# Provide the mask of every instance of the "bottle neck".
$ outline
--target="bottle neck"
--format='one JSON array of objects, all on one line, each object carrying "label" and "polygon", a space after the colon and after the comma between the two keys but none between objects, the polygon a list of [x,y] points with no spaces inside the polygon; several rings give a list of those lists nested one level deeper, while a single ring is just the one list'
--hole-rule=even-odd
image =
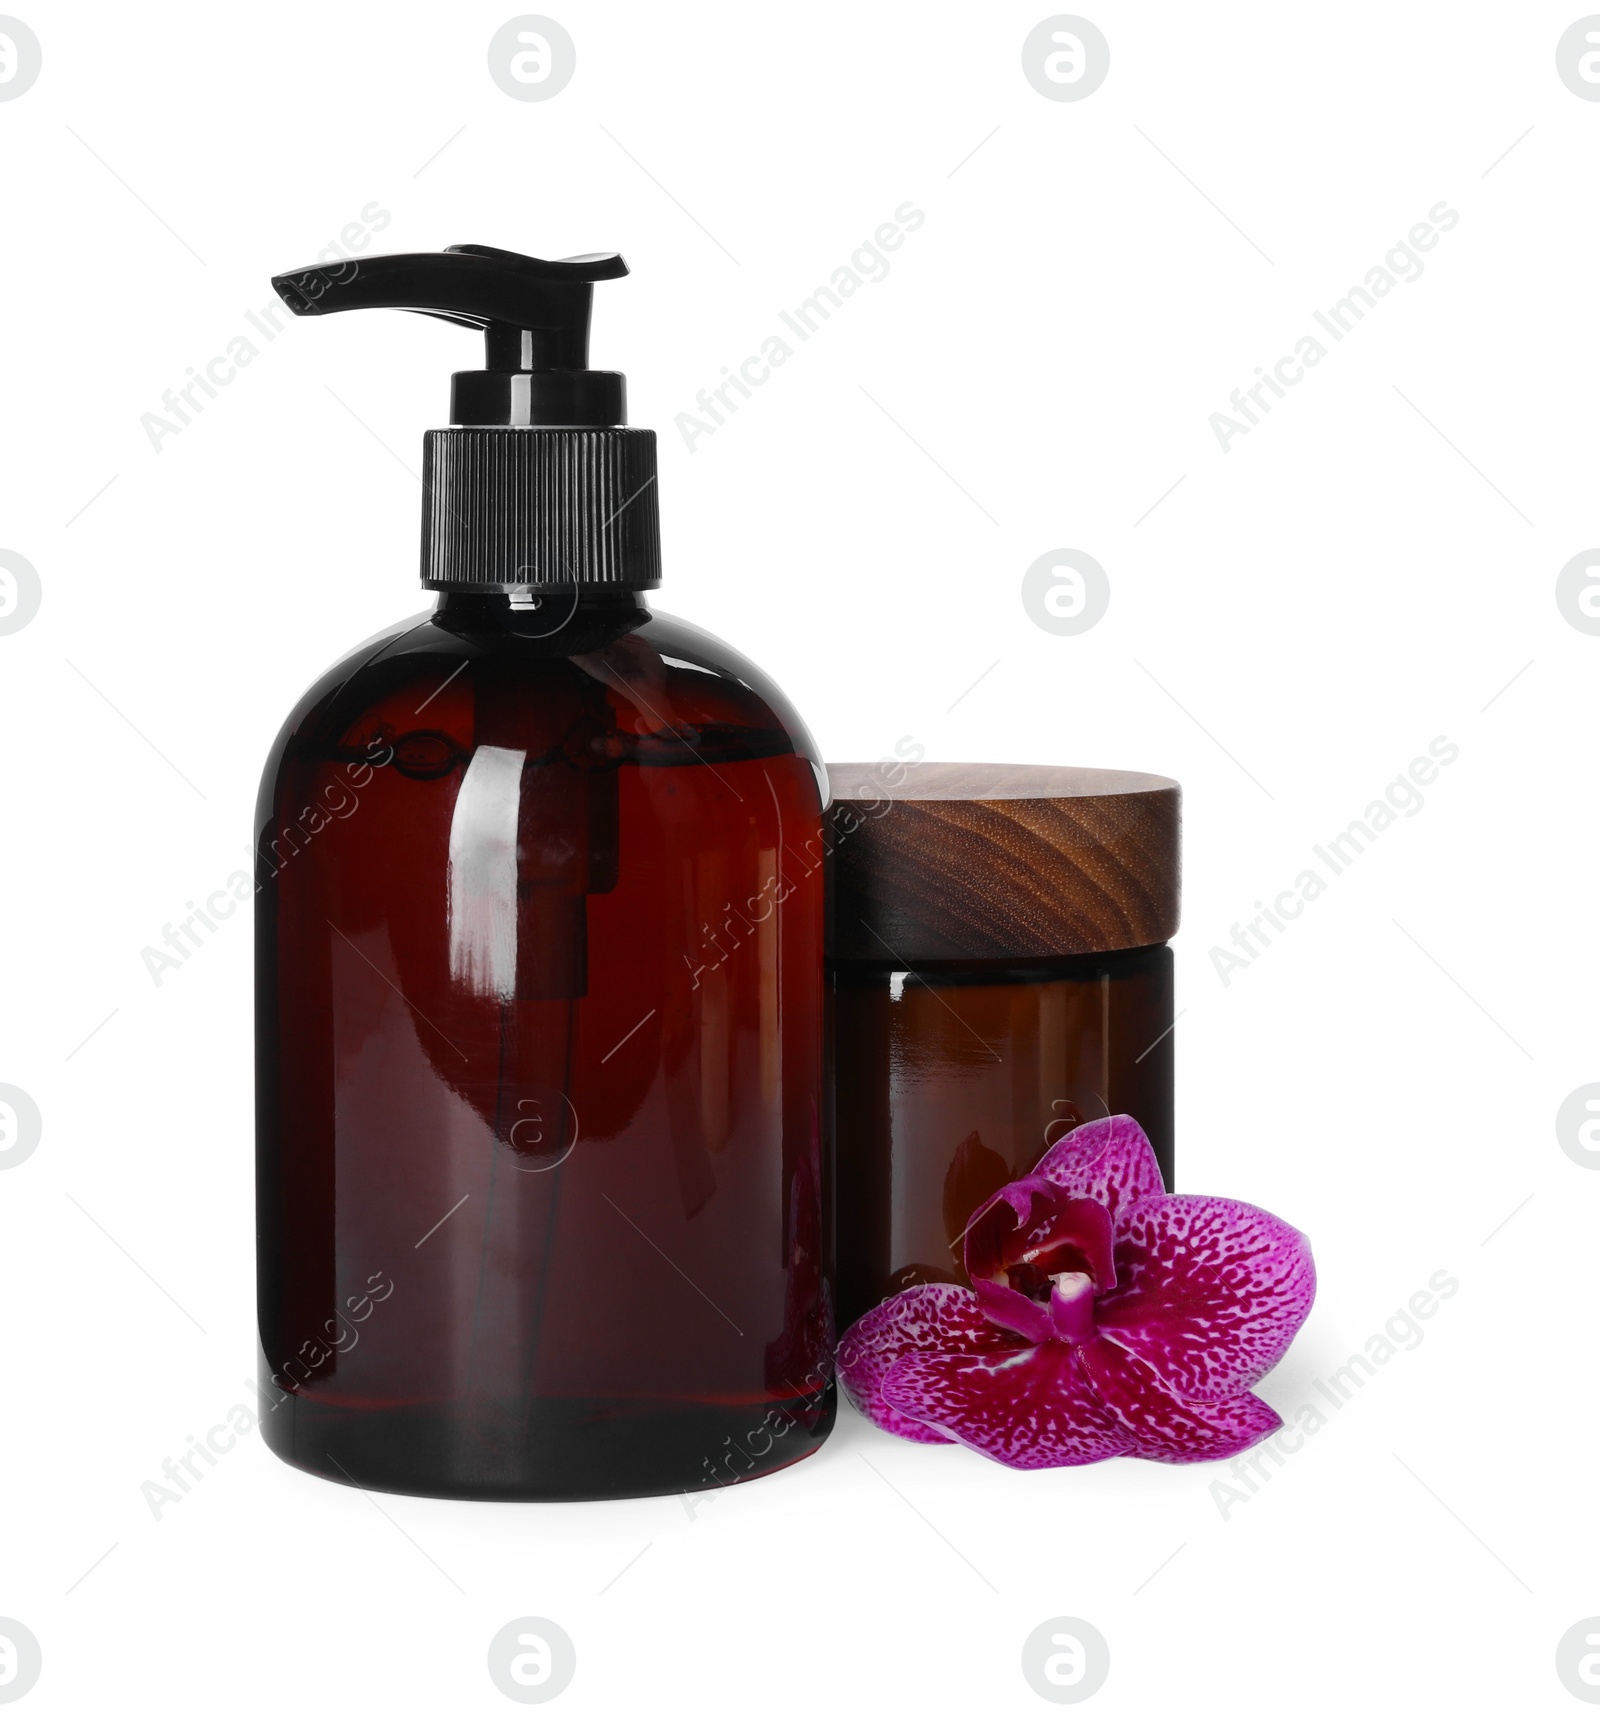
[{"label": "bottle neck", "polygon": [[440,592],[434,614],[439,624],[453,632],[490,632],[520,634],[532,638],[547,638],[576,631],[587,634],[598,628],[622,632],[643,624],[650,616],[645,593],[627,588],[592,586],[504,591],[447,590]]}]

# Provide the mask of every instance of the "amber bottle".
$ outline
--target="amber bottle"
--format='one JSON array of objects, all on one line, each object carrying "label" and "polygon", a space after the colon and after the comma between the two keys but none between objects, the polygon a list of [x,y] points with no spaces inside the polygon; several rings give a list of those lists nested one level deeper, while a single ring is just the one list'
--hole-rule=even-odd
[{"label": "amber bottle", "polygon": [[622,272],[615,257],[556,263],[467,248],[294,273],[274,283],[299,313],[394,304],[484,327],[490,366],[455,378],[453,429],[429,433],[425,454],[424,580],[438,607],[363,644],[306,694],[279,737],[264,775],[257,829],[258,1245],[263,1431],[275,1452],[316,1474],[370,1488],[481,1499],[587,1499],[712,1487],[778,1469],[815,1450],[833,1421],[830,1178],[822,1147],[823,775],[804,727],[758,669],[698,629],[649,612],[643,594],[659,580],[652,434],[622,428],[622,378],[585,369],[590,283]]}]

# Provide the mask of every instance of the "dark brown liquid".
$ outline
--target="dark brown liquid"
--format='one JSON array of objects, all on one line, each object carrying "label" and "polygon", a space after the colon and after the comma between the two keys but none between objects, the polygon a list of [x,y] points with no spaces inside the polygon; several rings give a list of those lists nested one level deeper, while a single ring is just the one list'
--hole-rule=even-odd
[{"label": "dark brown liquid", "polygon": [[604,1498],[711,1486],[778,1468],[816,1449],[833,1419],[828,1191],[820,1143],[822,1033],[820,798],[803,733],[747,664],[726,671],[697,631],[635,613],[527,639],[498,614],[453,631],[431,620],[327,679],[285,736],[264,787],[258,878],[260,1316],[268,1443],[291,1463],[366,1487],[483,1498]]},{"label": "dark brown liquid", "polygon": [[1172,961],[1168,947],[1010,965],[992,962],[921,963],[913,975],[874,964],[840,962],[831,971],[835,1144],[838,1180],[840,1321],[846,1325],[892,1292],[923,1282],[963,1282],[960,1238],[974,1210],[1005,1182],[1026,1174],[1061,1135],[1079,1123],[1116,1112],[1133,1114],[1151,1138],[1170,1189],[1173,1169]]}]

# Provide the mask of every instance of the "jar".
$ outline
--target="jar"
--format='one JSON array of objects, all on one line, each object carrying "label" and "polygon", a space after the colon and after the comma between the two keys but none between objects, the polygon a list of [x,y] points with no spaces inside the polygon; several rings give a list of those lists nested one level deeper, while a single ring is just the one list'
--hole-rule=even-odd
[{"label": "jar", "polygon": [[1107,1114],[1130,1113],[1149,1134],[1169,1190],[1173,1179],[1173,978],[1169,939],[1178,927],[1180,789],[1171,779],[1132,772],[1055,767],[890,762],[828,766],[830,1099],[837,1182],[838,1288],[841,1326],[896,1291],[924,1282],[964,1282],[961,1239],[972,1214],[1002,1184],[1027,1174],[1055,1141],[1078,1124]]}]

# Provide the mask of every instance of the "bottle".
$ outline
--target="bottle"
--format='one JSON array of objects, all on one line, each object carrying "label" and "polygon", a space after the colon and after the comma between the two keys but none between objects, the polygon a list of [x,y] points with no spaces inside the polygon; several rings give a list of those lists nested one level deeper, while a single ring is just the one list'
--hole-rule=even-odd
[{"label": "bottle", "polygon": [[761,671],[706,633],[646,607],[660,576],[654,433],[625,427],[624,377],[587,368],[591,285],[628,272],[616,254],[548,262],[477,245],[434,254],[380,256],[277,276],[272,285],[297,315],[395,306],[483,330],[486,368],[453,376],[451,426],[425,436],[422,577],[437,606],[360,644],[304,695],[271,749],[257,814],[258,1261],[263,1430],[274,1452],[311,1473],[369,1488],[447,1497],[540,1500],[634,1496],[710,1487],[778,1470],[817,1449],[834,1419],[830,1178],[822,1153],[824,769],[800,720]]},{"label": "bottle", "polygon": [[1126,771],[901,760],[828,766],[833,798],[826,814],[832,886],[829,931],[833,1145],[839,1171],[838,1318],[845,1327],[888,1296],[920,1282],[964,1283],[963,1243],[971,1216],[1001,1185],[1026,1176],[1060,1137],[1081,1123],[1119,1112],[1135,1117],[1152,1141],[1167,1189],[1174,1189],[1174,1020],[1172,938],[1179,923],[1180,787],[1169,778]]}]

